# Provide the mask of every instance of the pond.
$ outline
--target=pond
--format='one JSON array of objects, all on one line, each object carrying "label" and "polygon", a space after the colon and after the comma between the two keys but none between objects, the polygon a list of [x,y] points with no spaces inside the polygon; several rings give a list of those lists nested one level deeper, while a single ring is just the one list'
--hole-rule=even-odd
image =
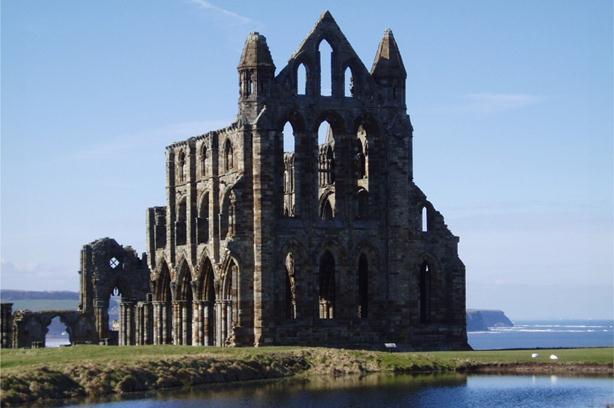
[{"label": "pond", "polygon": [[585,406],[604,407],[614,402],[614,379],[607,377],[516,376],[504,375],[469,375],[457,374],[435,375],[383,375],[379,374],[360,377],[315,377],[244,383],[231,385],[214,385],[160,392],[154,395],[112,402],[73,405],[80,408],[162,408],[231,407],[430,407],[444,406],[465,407],[568,407]]}]

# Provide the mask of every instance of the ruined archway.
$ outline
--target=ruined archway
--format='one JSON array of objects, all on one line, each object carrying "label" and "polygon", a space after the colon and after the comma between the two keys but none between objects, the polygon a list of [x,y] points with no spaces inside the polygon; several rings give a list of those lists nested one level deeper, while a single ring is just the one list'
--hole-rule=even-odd
[{"label": "ruined archway", "polygon": [[108,343],[114,343],[115,339],[109,328],[109,300],[113,293],[121,294],[118,337],[119,344],[134,344],[134,307],[137,301],[146,301],[146,296],[149,291],[149,275],[146,261],[138,256],[130,246],[123,247],[111,238],[102,238],[84,246],[81,253],[81,294],[80,311],[93,319],[96,329],[96,341]]}]

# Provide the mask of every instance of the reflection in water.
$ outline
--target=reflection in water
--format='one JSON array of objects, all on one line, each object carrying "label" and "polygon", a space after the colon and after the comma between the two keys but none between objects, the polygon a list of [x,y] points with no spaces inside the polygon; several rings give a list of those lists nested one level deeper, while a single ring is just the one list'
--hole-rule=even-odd
[{"label": "reflection in water", "polygon": [[500,408],[523,406],[535,407],[604,406],[614,401],[614,380],[610,378],[558,377],[554,380],[549,376],[511,376],[450,374],[440,375],[405,375],[379,374],[360,377],[355,376],[335,377],[324,376],[226,385],[212,385],[179,390],[170,390],[122,401],[77,405],[81,408],[155,408],[168,407],[172,408],[223,407],[385,407],[411,406],[424,407],[444,406],[467,407],[494,407]]}]

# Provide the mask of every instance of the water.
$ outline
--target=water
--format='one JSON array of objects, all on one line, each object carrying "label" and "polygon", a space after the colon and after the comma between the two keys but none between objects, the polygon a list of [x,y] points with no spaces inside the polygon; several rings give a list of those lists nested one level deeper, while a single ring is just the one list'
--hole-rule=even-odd
[{"label": "water", "polygon": [[539,408],[558,407],[603,407],[614,402],[614,379],[578,377],[470,375],[453,374],[449,375],[424,376],[396,375],[372,375],[364,377],[326,377],[245,383],[240,385],[208,386],[161,393],[153,397],[103,403],[73,405],[80,408],[158,408],[237,407],[400,407],[404,406],[427,407],[449,406],[460,407],[532,407]]},{"label": "water", "polygon": [[514,327],[502,327],[480,332],[468,332],[469,344],[476,350],[518,348],[530,348],[585,347],[609,347],[614,346],[614,321],[610,320],[561,320],[557,321],[516,321]]}]

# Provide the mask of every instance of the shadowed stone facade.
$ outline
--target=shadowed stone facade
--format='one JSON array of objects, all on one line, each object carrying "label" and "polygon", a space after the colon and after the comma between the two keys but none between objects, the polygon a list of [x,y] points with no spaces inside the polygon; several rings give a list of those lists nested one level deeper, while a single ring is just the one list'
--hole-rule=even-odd
[{"label": "shadowed stone facade", "polygon": [[[414,183],[412,173],[412,126],[405,107],[406,72],[393,33],[386,30],[370,72],[362,63],[332,17],[327,11],[287,64],[277,74],[264,36],[254,32],[248,36],[238,68],[240,91],[238,120],[228,127],[170,145],[166,151],[167,206],[149,208],[147,220],[149,262],[153,290],[154,342],[201,345],[251,345],[288,344],[380,347],[383,342],[393,342],[412,348],[466,348],[465,315],[465,269],[457,253],[458,238],[449,231],[442,217]],[[330,84],[322,78],[320,46],[326,42],[332,50]],[[318,130],[322,122],[329,127],[327,138],[318,143]],[[284,151],[284,140],[293,139],[294,151]],[[299,80],[299,71],[305,72],[305,84]],[[330,89],[330,96],[322,96],[323,89]],[[289,122],[293,131],[283,133]]]},{"label": "shadowed stone facade", "polygon": [[[405,105],[406,72],[392,31],[385,31],[370,72],[362,63],[329,12],[325,12],[285,67],[277,73],[264,36],[254,32],[248,36],[239,64],[239,112],[236,121],[228,127],[169,145],[166,150],[166,205],[147,209],[147,255],[140,258],[130,249],[106,238],[85,246],[82,252],[82,313],[96,326],[91,341],[109,340],[107,307],[110,294],[116,287],[122,295],[118,344],[170,344],[215,346],[309,345],[378,348],[393,342],[403,349],[468,349],[465,325],[465,268],[457,253],[458,238],[450,232],[443,218],[413,181],[412,146],[413,130]],[[330,46],[330,78],[323,77],[321,49]],[[328,130],[319,139],[320,125]]]}]

